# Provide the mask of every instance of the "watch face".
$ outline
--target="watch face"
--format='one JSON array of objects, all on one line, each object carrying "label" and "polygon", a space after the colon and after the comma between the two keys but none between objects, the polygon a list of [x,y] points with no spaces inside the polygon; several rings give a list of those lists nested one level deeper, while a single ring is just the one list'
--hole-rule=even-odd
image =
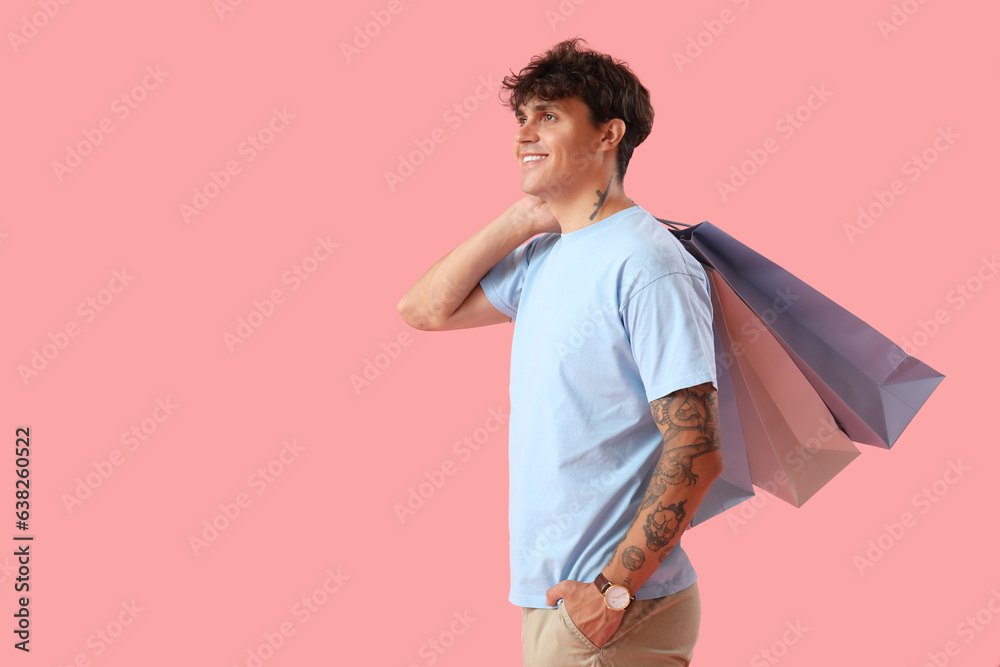
[{"label": "watch face", "polygon": [[622,610],[629,604],[630,598],[630,592],[625,588],[618,585],[612,585],[605,591],[605,600],[610,608],[616,610]]}]

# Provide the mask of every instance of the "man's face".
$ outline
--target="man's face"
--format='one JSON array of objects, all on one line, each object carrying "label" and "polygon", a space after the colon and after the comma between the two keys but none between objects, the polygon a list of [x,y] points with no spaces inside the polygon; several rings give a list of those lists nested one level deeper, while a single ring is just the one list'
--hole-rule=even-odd
[{"label": "man's face", "polygon": [[551,201],[564,194],[575,195],[582,187],[588,187],[594,176],[599,173],[600,158],[609,158],[598,150],[603,130],[591,124],[589,108],[576,96],[544,101],[531,97],[519,108],[516,115],[519,127],[516,133],[514,149],[520,165],[522,176],[522,191]]}]

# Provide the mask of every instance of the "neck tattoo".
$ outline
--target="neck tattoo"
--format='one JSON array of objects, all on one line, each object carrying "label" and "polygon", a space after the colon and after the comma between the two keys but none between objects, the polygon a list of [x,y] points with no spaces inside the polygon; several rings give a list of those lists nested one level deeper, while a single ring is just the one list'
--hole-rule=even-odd
[{"label": "neck tattoo", "polygon": [[594,205],[596,210],[590,215],[589,219],[592,221],[595,217],[603,205],[605,201],[607,195],[610,189],[611,180],[609,179],[608,186],[604,192],[597,190],[598,200]]}]

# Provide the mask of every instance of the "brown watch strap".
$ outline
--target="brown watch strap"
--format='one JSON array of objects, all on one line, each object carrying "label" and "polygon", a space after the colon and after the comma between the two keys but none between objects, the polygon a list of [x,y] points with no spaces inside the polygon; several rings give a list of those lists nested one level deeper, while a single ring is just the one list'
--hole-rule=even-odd
[{"label": "brown watch strap", "polygon": [[[610,581],[600,572],[595,579],[594,583],[603,596],[608,587],[612,585]],[[622,584],[617,584],[628,591],[630,599],[634,600],[635,598],[630,589]]]},{"label": "brown watch strap", "polygon": [[597,576],[594,582],[595,585],[603,596],[605,590],[610,584],[609,580],[603,575],[603,572],[600,572]]}]

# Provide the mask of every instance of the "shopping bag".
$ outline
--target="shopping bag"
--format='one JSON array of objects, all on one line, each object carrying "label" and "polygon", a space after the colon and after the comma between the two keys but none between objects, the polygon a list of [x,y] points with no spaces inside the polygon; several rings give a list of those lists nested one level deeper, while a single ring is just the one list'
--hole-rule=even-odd
[{"label": "shopping bag", "polygon": [[[717,394],[720,424],[720,446],[724,461],[723,472],[712,483],[691,521],[692,527],[754,496],[747,451],[734,389],[727,361],[734,357],[727,331],[718,327],[717,320],[713,322],[717,378]],[[718,307],[713,293],[713,308]]]},{"label": "shopping bag", "polygon": [[841,429],[855,442],[890,448],[926,401],[944,376],[904,351],[872,327],[801,280],[708,222],[683,228],[671,227],[671,222],[662,220],[689,252],[707,267],[715,269],[736,294],[767,326],[829,409]]},{"label": "shopping bag", "polygon": [[797,507],[810,498],[861,453],[837,425],[831,413],[793,361],[762,322],[740,299],[714,269],[706,269],[712,282],[714,311],[716,323],[724,322],[731,341],[732,356],[727,361],[735,393],[753,484]]}]

